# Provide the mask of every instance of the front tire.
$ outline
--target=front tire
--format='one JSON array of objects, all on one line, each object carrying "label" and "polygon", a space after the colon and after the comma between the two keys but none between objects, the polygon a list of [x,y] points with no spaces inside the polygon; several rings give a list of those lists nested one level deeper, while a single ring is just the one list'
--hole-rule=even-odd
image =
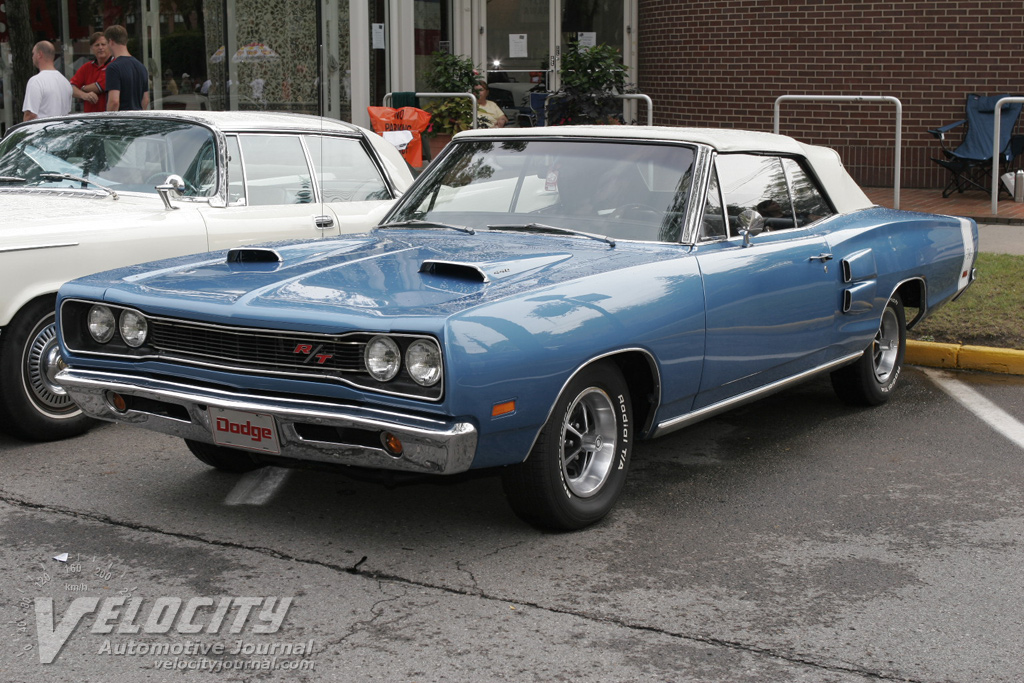
[{"label": "front tire", "polygon": [[191,453],[202,462],[221,471],[236,473],[244,473],[260,468],[265,466],[252,455],[239,449],[230,448],[189,439],[185,439],[185,443]]},{"label": "front tire", "polygon": [[633,416],[628,388],[620,370],[613,363],[598,363],[580,373],[565,387],[526,462],[505,468],[502,478],[504,491],[512,509],[523,520],[540,528],[560,530],[576,530],[595,523],[607,515],[621,494],[628,470],[632,448]]},{"label": "front tire", "polygon": [[900,296],[895,294],[889,300],[883,313],[880,325],[874,339],[861,357],[855,362],[831,373],[831,379],[834,390],[843,401],[851,405],[876,406],[887,402],[897,384],[902,370],[906,347],[906,324],[904,308]]},{"label": "front tire", "polygon": [[0,381],[5,389],[0,394],[0,422],[7,433],[18,438],[35,441],[52,441],[73,437],[86,431],[96,422],[83,414],[64,389],[55,380],[56,373],[63,365],[57,343],[54,297],[47,297],[32,302],[23,308],[13,319],[0,339]]}]

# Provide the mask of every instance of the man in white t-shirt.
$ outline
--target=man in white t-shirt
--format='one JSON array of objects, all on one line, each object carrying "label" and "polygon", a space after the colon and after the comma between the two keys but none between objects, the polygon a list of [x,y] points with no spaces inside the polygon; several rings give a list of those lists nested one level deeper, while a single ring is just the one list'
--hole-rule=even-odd
[{"label": "man in white t-shirt", "polygon": [[29,79],[26,88],[23,106],[23,121],[29,121],[43,117],[65,115],[71,112],[72,96],[72,85],[54,66],[55,48],[49,41],[40,41],[32,48],[32,63],[40,72]]}]

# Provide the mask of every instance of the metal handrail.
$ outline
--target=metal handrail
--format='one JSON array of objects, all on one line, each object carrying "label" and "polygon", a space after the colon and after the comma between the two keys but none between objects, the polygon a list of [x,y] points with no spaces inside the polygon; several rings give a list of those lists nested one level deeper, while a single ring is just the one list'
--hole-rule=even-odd
[{"label": "metal handrail", "polygon": [[648,121],[647,126],[653,126],[653,104],[651,98],[645,94],[622,94],[616,96],[620,99],[637,100],[646,102],[647,106]]},{"label": "metal handrail", "polygon": [[[416,92],[413,94],[417,97],[448,98],[459,97],[469,98],[472,102],[472,109],[473,113],[472,122],[472,128],[476,129],[478,126],[478,108],[477,99],[475,95],[471,93],[440,93]],[[390,107],[394,92],[385,93],[383,100],[383,106]]]},{"label": "metal handrail", "polygon": [[890,96],[841,96],[819,95],[782,95],[775,100],[774,111],[774,132],[778,135],[780,128],[780,105],[782,101],[802,100],[807,101],[887,102],[892,103],[896,105],[894,169],[894,208],[899,210],[900,202],[901,150],[902,142],[902,103],[898,98]]},{"label": "metal handrail", "polygon": [[999,148],[1001,121],[1001,109],[1004,104],[1011,103],[1024,103],[1024,97],[1003,97],[997,101],[994,112],[995,116],[993,136],[992,177],[991,204],[991,212],[993,216],[998,215],[999,169],[998,157],[1002,151]]}]

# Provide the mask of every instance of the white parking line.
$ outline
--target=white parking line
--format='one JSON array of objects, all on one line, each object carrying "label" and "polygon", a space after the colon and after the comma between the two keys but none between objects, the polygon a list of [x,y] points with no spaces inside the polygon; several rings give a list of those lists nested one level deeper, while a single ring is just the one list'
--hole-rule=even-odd
[{"label": "white parking line", "polygon": [[225,505],[262,505],[269,501],[277,491],[285,482],[292,470],[284,468],[267,466],[244,474],[225,499]]},{"label": "white parking line", "polygon": [[1024,424],[1003,410],[998,406],[964,383],[950,377],[942,371],[933,369],[924,369],[925,374],[941,389],[955,400],[982,420],[995,430],[1019,446],[1024,450]]}]

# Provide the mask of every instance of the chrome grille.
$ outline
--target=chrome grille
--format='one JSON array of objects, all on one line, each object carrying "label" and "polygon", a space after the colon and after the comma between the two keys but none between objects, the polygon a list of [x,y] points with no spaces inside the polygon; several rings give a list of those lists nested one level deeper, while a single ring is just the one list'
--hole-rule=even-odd
[{"label": "chrome grille", "polygon": [[344,335],[326,335],[233,328],[203,325],[172,320],[150,319],[150,332],[149,343],[161,356],[233,367],[292,373],[337,374],[365,373],[362,358],[368,335],[360,333]]}]

